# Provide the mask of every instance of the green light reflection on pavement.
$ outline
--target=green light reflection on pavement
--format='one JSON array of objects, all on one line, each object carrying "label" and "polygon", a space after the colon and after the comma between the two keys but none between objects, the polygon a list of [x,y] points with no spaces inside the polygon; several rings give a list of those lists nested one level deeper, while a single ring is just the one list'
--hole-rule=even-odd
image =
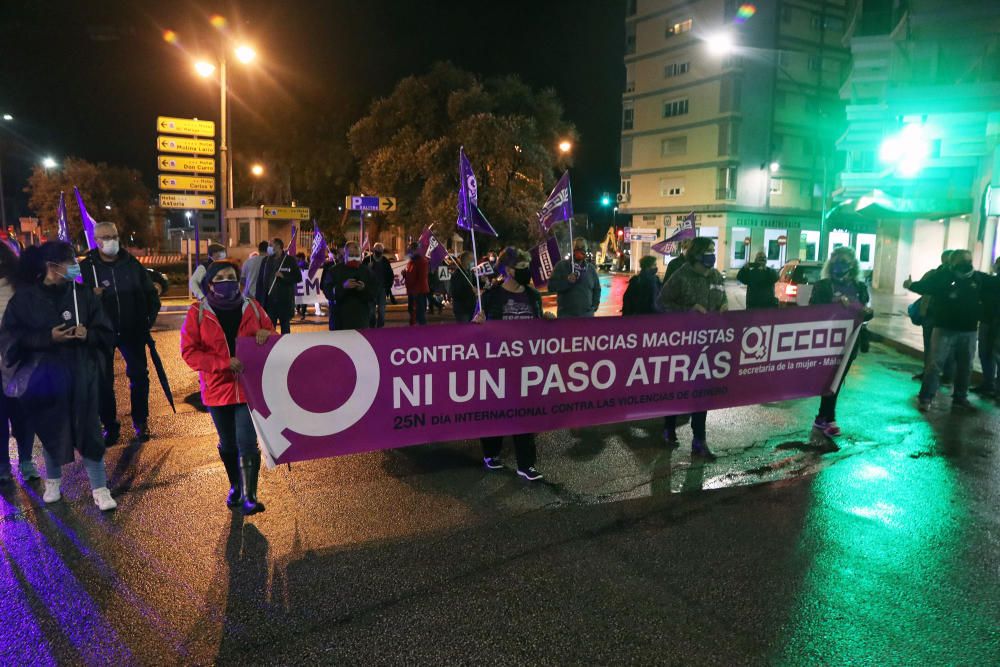
[{"label": "green light reflection on pavement", "polygon": [[[844,459],[815,476],[813,500],[791,568],[804,570],[803,585],[781,634],[785,639],[773,662],[786,665],[815,664],[986,664],[971,659],[977,648],[967,635],[953,631],[976,611],[964,607],[956,559],[962,552],[966,507],[957,488],[956,473],[943,456],[914,458],[896,448],[887,448]],[[927,423],[913,422],[911,439],[934,444],[936,437]],[[970,621],[974,626],[990,616],[989,611]],[[969,630],[974,637],[982,631],[974,627]]]}]

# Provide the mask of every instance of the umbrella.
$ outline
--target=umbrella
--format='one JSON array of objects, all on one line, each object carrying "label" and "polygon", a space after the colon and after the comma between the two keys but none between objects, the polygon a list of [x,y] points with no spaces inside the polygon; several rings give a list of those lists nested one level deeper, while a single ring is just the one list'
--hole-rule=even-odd
[{"label": "umbrella", "polygon": [[156,348],[155,343],[151,335],[147,332],[147,344],[149,348],[150,356],[162,389],[175,415],[176,411],[174,400],[165,369]]}]

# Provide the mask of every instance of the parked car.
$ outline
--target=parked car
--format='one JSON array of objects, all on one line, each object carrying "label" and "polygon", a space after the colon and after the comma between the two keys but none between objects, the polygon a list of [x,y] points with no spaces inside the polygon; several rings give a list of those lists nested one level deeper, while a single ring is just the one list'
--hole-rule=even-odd
[{"label": "parked car", "polygon": [[786,263],[779,272],[779,278],[775,286],[775,294],[780,306],[808,305],[813,286],[821,277],[823,264],[819,262],[809,262],[793,259]]},{"label": "parked car", "polygon": [[158,295],[161,296],[169,289],[169,280],[164,274],[150,267],[146,267],[147,272],[148,271]]}]

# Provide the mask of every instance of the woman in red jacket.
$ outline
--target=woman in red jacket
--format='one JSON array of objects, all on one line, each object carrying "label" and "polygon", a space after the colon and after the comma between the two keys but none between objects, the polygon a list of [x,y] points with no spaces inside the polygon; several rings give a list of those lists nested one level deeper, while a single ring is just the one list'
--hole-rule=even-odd
[{"label": "woman in red jacket", "polygon": [[226,503],[230,508],[241,507],[243,514],[248,515],[264,511],[265,506],[257,501],[256,494],[261,458],[254,429],[239,378],[243,366],[235,356],[236,337],[253,336],[260,346],[274,333],[272,322],[258,302],[241,294],[237,266],[225,261],[216,261],[209,266],[203,280],[204,300],[191,305],[181,331],[181,353],[186,363],[199,373],[202,400],[210,412],[219,436],[219,453],[226,470],[230,485]]}]

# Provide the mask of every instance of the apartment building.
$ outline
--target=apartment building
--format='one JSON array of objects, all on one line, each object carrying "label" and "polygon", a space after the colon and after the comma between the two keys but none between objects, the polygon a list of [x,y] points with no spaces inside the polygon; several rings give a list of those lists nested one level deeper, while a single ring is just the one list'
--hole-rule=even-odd
[{"label": "apartment building", "polygon": [[844,41],[851,47],[853,66],[840,94],[846,103],[846,130],[836,146],[847,158],[833,198],[840,202],[830,220],[846,215],[875,221],[879,238],[873,283],[875,290],[900,293],[907,275],[919,276],[938,264],[942,249],[972,249],[977,267],[986,271],[1000,252],[1000,236],[997,232],[1000,192],[1000,3],[941,0],[854,0]]},{"label": "apartment building", "polygon": [[[666,235],[681,218],[695,210],[699,235],[716,238],[720,270],[737,270],[761,248],[776,269],[792,258],[815,261],[832,245],[868,243],[864,255],[871,269],[875,223],[853,219],[833,235],[821,223],[840,163],[833,144],[843,125],[843,105],[837,94],[848,71],[848,53],[842,43],[846,18],[845,0],[764,0],[754,5],[727,0],[629,0],[626,19],[626,89],[623,95],[619,213],[631,216],[632,228],[653,228]],[[633,246],[633,257],[648,253],[649,242]]]}]

